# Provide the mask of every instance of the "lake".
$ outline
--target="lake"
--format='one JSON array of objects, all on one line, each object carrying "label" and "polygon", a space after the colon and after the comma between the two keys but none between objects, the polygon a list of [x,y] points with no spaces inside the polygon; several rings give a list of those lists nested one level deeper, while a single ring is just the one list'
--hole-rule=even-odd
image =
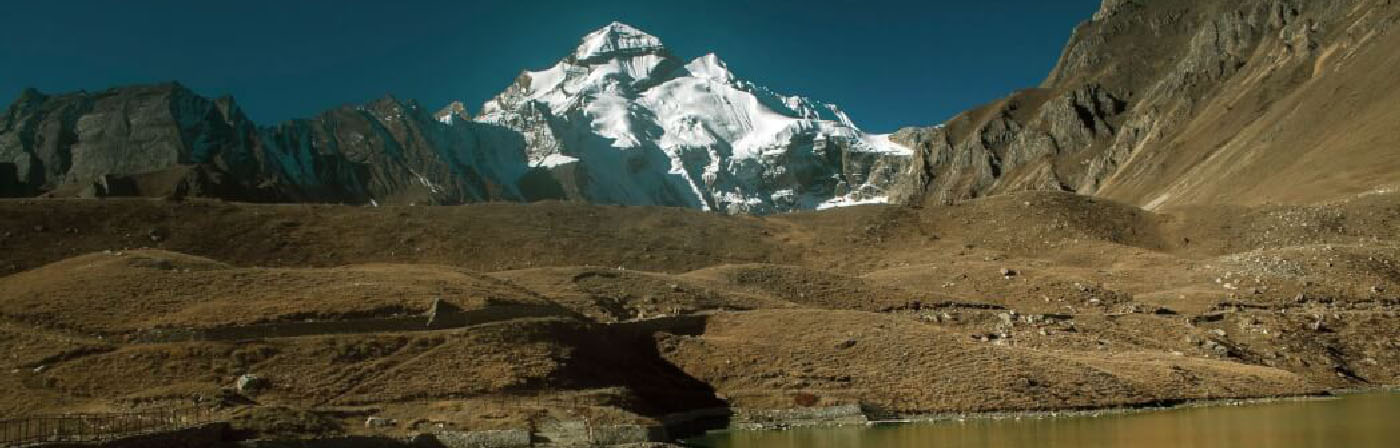
[{"label": "lake", "polygon": [[691,446],[721,448],[773,448],[872,447],[893,448],[916,447],[1001,448],[1022,447],[1051,448],[1116,447],[1148,448],[1185,447],[1205,448],[1228,447],[1291,448],[1304,447],[1391,448],[1400,446],[1400,393],[1347,394],[1335,399],[1295,400],[1240,405],[1187,407],[1161,411],[1109,415],[1015,420],[970,419],[964,422],[921,423],[799,429],[780,431],[723,431],[687,441]]}]

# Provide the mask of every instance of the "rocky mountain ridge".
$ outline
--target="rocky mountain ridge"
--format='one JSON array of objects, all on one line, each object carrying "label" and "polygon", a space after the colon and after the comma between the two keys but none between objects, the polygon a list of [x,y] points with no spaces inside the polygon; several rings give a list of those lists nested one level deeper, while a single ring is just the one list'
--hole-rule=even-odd
[{"label": "rocky mountain ridge", "polygon": [[686,61],[672,55],[659,38],[617,22],[588,35],[553,67],[526,72],[473,116],[460,101],[431,114],[414,103],[389,98],[271,127],[254,126],[230,99],[203,99],[179,86],[142,86],[91,94],[45,95],[29,90],[0,119],[0,196],[202,195],[242,200],[449,204],[498,200],[566,199],[611,204],[679,206],[735,213],[768,213],[866,203],[945,203],[1021,190],[1071,191],[1155,209],[1211,204],[1257,205],[1332,202],[1400,188],[1399,91],[1391,74],[1400,69],[1400,6],[1389,0],[1106,1],[1094,16],[1076,28],[1058,63],[1042,84],[957,116],[935,127],[903,129],[890,136],[865,135],[837,107],[786,95],[741,80],[714,54]]},{"label": "rocky mountain ridge", "polygon": [[7,196],[203,196],[259,202],[334,202],[369,203],[373,201],[435,203],[530,199],[513,183],[499,181],[521,176],[525,170],[522,158],[508,151],[487,150],[485,141],[510,143],[510,134],[476,124],[442,125],[418,104],[387,97],[362,106],[338,107],[310,119],[294,120],[270,127],[259,127],[246,117],[232,98],[207,99],[176,83],[49,96],[29,90],[0,119],[0,187]]},{"label": "rocky mountain ridge", "polygon": [[1289,0],[1203,1],[1170,0],[1160,1],[1106,0],[1093,18],[1077,27],[1057,66],[1041,85],[963,113],[939,127],[900,130],[894,139],[916,149],[914,160],[895,190],[894,200],[906,202],[947,202],[1020,190],[1058,190],[1101,196],[1151,208],[1218,203],[1249,205],[1338,200],[1400,184],[1400,135],[1391,124],[1400,118],[1394,78],[1381,75],[1400,68],[1400,34],[1393,32],[1400,17],[1400,6],[1388,0],[1347,0],[1320,2]]},{"label": "rocky mountain ridge", "polygon": [[766,213],[885,201],[884,189],[903,168],[910,152],[886,139],[861,133],[839,109],[804,98],[785,96],[737,79],[713,53],[685,64],[670,54],[657,37],[615,22],[585,37],[577,49],[548,71],[527,72],[473,118],[460,101],[431,113],[415,102],[386,97],[364,105],[334,108],[317,116],[266,127],[251,123],[231,98],[207,99],[176,83],[49,96],[29,89],[0,119],[0,196],[206,196],[254,202],[311,202],[431,204],[559,199],[626,205],[678,206],[737,213]]},{"label": "rocky mountain ridge", "polygon": [[615,22],[586,36],[575,51],[547,70],[523,73],[511,87],[485,104],[477,121],[518,130],[524,136],[531,166],[545,167],[567,179],[566,192],[598,202],[661,205],[673,204],[732,213],[758,213],[819,208],[862,202],[885,202],[885,187],[902,168],[910,151],[881,137],[863,134],[838,107],[801,97],[783,95],[740,79],[713,53],[685,62],[675,57],[660,39],[628,25]]}]

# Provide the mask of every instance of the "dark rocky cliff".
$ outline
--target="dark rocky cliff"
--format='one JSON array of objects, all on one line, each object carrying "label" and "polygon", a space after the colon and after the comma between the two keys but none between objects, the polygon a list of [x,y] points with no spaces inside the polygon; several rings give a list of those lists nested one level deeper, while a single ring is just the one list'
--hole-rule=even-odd
[{"label": "dark rocky cliff", "polygon": [[417,104],[388,97],[362,106],[344,106],[306,120],[295,120],[272,127],[258,127],[245,116],[231,98],[206,99],[175,83],[49,96],[27,89],[0,119],[0,196],[206,196],[248,201],[369,202],[444,204],[481,201],[531,199],[515,182],[526,172],[520,139],[509,132],[471,122],[441,123]]}]

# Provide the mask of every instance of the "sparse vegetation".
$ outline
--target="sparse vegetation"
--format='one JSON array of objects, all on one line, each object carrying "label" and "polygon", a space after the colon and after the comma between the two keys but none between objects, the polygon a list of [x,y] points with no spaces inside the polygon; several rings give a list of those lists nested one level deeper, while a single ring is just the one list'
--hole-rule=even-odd
[{"label": "sparse vegetation", "polygon": [[[605,207],[557,203],[424,208],[242,205],[195,201],[0,201],[0,225],[7,229],[85,227],[78,233],[30,233],[0,242],[10,263],[32,268],[0,278],[0,331],[5,331],[2,411],[15,414],[143,408],[199,403],[244,420],[261,433],[412,432],[427,426],[462,429],[510,429],[563,421],[652,422],[675,412],[720,406],[759,410],[855,405],[886,414],[1080,408],[1215,398],[1307,394],[1330,388],[1396,383],[1400,252],[1388,223],[1400,218],[1393,196],[1377,195],[1346,203],[1252,209],[1203,207],[1162,213],[1061,193],[1016,193],[952,205],[909,209],[879,206],[765,217],[727,217],[677,209]],[[423,316],[438,298],[465,311],[524,305],[556,308],[554,315],[483,322],[463,327],[375,330],[353,322]],[[151,339],[153,333],[307,321],[347,323],[333,333],[221,341]],[[168,237],[159,242],[127,236],[169,216]],[[230,390],[247,374],[265,382],[253,397]],[[403,253],[393,233],[412,227],[418,249]],[[365,428],[369,415],[399,421],[399,425]],[[534,234],[533,228],[583,230]]]}]

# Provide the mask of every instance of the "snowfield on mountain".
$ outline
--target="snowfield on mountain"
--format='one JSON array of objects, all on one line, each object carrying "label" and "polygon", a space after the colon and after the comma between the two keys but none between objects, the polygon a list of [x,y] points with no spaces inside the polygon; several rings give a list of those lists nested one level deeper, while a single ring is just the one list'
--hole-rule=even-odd
[{"label": "snowfield on mountain", "polygon": [[885,188],[905,165],[912,152],[881,135],[866,135],[838,107],[797,96],[785,96],[738,78],[713,52],[685,63],[671,54],[660,39],[628,25],[615,22],[586,36],[575,51],[551,68],[522,74],[514,85],[485,104],[476,121],[515,129],[525,136],[530,165],[560,171],[556,176],[574,179],[578,194],[595,202],[624,204],[677,205],[734,213],[763,213],[887,201]]}]

